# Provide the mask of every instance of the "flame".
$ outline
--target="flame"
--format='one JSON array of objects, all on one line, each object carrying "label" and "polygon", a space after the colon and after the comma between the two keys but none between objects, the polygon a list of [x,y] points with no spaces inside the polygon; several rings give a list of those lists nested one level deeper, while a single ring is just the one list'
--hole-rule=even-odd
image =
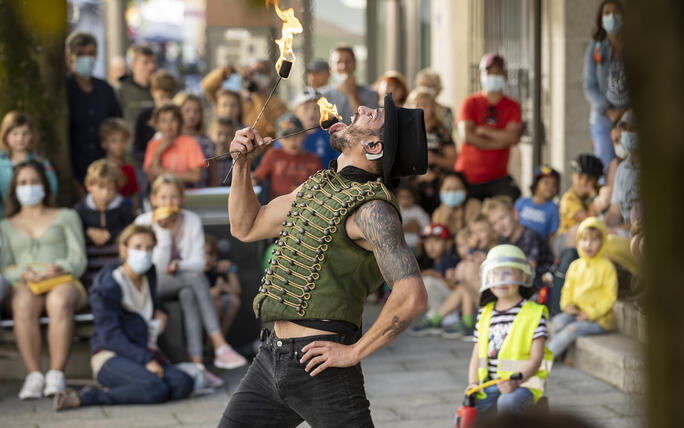
[{"label": "flame", "polygon": [[286,61],[294,62],[295,57],[292,46],[294,34],[298,34],[303,32],[303,28],[299,20],[295,17],[293,8],[282,10],[278,7],[279,0],[266,0],[266,5],[273,3],[276,12],[279,18],[283,21],[282,30],[282,37],[274,41],[278,45],[280,52],[280,56],[276,64],[276,71],[280,72],[280,69],[283,61],[288,60]]},{"label": "flame", "polygon": [[325,120],[329,120],[332,116],[337,117],[339,121],[342,121],[342,117],[338,113],[336,105],[332,104],[324,97],[320,97],[317,101],[320,111],[320,120],[321,126]]}]

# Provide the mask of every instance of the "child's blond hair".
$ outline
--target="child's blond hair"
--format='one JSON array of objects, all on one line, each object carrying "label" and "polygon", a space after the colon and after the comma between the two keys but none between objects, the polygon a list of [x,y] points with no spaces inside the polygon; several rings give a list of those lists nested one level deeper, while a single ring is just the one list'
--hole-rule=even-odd
[{"label": "child's blond hair", "polygon": [[509,196],[505,195],[500,195],[485,199],[482,209],[482,213],[487,216],[493,211],[500,208],[504,209],[509,212],[514,211],[514,205],[512,200]]},{"label": "child's blond hair", "polygon": [[[141,234],[146,234],[152,237],[154,245],[157,245],[157,240],[153,230],[150,226],[137,224],[134,223],[127,226],[120,234],[118,238],[118,243],[123,246],[127,246],[129,241],[134,235]],[[122,255],[119,256],[123,259]]]},{"label": "child's blond hair", "polygon": [[100,159],[90,164],[88,168],[85,179],[85,184],[90,186],[101,185],[105,186],[112,184],[117,188],[121,185],[123,178],[121,171],[118,165],[106,159]]},{"label": "child's blond hair", "polygon": [[117,133],[121,133],[125,134],[125,138],[127,139],[131,137],[131,132],[128,126],[124,120],[120,118],[111,117],[104,120],[99,128],[99,134],[101,145],[111,136]]},{"label": "child's blond hair", "polygon": [[183,183],[174,176],[170,174],[163,174],[155,179],[151,187],[151,195],[156,195],[162,186],[169,184],[174,185],[182,197],[184,194],[184,187]]}]

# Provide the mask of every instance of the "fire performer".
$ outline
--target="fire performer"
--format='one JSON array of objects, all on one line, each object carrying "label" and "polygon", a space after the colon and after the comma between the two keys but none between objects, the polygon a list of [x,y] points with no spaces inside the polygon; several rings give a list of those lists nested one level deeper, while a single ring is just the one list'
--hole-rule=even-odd
[{"label": "fire performer", "polygon": [[[427,166],[426,137],[422,110],[396,108],[389,94],[385,99],[385,109],[359,108],[349,127],[340,121],[329,128],[331,146],[342,154],[327,170],[319,171],[291,193],[277,198],[261,207],[252,189],[249,164],[271,142],[249,127],[238,131],[230,147],[236,158],[229,205],[232,235],[244,242],[277,237],[276,245],[253,305],[255,314],[265,322],[274,321],[274,331],[262,330],[262,344],[258,354],[224,412],[220,427],[295,427],[305,420],[313,427],[373,427],[360,365],[360,361],[398,336],[425,307],[426,294],[416,259],[405,243],[397,202],[390,188],[399,177],[425,173]],[[380,286],[384,280],[393,290],[378,318],[365,334],[361,334],[362,313],[366,297]]]}]

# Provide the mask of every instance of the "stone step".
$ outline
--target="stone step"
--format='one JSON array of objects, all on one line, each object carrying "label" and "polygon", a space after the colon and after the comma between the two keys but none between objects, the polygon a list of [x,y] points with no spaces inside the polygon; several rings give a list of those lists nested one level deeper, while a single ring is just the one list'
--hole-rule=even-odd
[{"label": "stone step", "polygon": [[614,315],[614,325],[616,330],[621,333],[632,338],[636,339],[642,343],[646,343],[646,316],[639,306],[636,302],[622,299],[619,299],[615,304],[613,309]]},{"label": "stone step", "polygon": [[643,344],[634,338],[615,332],[606,334],[581,337],[575,343],[567,352],[566,364],[573,366],[615,387],[624,392],[632,393],[644,391],[643,373],[645,372],[645,364],[642,352]]},{"label": "stone step", "polygon": [[[92,379],[92,373],[90,363],[90,347],[87,341],[77,341],[72,344],[69,360],[65,369],[65,374],[68,383],[75,379],[82,379],[80,380]],[[0,382],[12,380],[23,380],[26,375],[26,369],[15,343],[0,343]],[[44,340],[41,351],[41,366],[44,372],[49,369],[49,358],[47,344]]]}]

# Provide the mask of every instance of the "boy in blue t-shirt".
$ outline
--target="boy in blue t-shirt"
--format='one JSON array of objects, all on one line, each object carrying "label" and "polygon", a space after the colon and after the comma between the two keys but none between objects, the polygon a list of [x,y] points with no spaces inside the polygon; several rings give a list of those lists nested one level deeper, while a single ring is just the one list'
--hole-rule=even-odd
[{"label": "boy in blue t-shirt", "polygon": [[[319,157],[324,168],[328,168],[330,161],[338,158],[340,153],[332,149],[330,145],[330,136],[327,131],[321,128],[317,128],[307,133],[302,146],[305,151],[314,154]],[[294,102],[294,114],[300,121],[305,129],[311,128],[319,125],[320,119],[320,110],[316,102],[320,95],[310,88],[306,88],[304,92],[297,97]],[[279,147],[280,142],[276,142],[275,148]]]},{"label": "boy in blue t-shirt", "polygon": [[559,173],[549,166],[543,165],[536,169],[533,183],[531,187],[532,197],[519,198],[515,203],[515,208],[519,214],[519,220],[522,225],[536,231],[548,242],[552,236],[556,233],[559,225],[559,207],[552,199],[558,194],[560,177]]}]

